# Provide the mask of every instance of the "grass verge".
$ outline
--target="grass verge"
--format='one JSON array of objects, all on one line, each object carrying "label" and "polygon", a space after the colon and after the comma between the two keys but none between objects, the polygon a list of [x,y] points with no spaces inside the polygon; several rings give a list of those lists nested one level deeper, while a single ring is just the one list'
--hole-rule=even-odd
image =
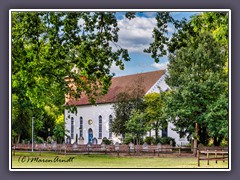
[{"label": "grass verge", "polygon": [[223,162],[219,160],[216,165],[215,161],[210,161],[210,165],[207,165],[207,161],[201,161],[200,167],[197,166],[197,158],[193,157],[156,157],[158,156],[152,157],[136,157],[132,156],[122,157],[117,157],[115,156],[102,154],[98,155],[60,155],[56,153],[52,152],[42,152],[41,156],[36,152],[16,152],[15,156],[12,156],[12,169],[25,168],[50,168],[48,169],[55,168],[65,168],[63,169],[70,168],[162,168],[174,168],[172,169],[185,168],[228,168],[228,161]]}]

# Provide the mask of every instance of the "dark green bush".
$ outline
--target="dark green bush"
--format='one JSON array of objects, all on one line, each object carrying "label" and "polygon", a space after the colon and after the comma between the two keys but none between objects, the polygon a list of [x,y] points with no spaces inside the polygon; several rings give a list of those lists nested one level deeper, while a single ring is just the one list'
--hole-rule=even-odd
[{"label": "dark green bush", "polygon": [[112,140],[110,140],[106,138],[105,138],[101,141],[103,142],[107,145],[111,145],[112,144]]},{"label": "dark green bush", "polygon": [[145,142],[149,145],[154,144],[155,140],[155,139],[156,138],[152,137],[149,136],[145,138],[144,141]]},{"label": "dark green bush", "polygon": [[176,146],[176,142],[174,138],[168,137],[161,137],[156,139],[154,144],[156,144],[160,143],[164,145],[165,144],[171,145],[170,144],[171,140],[172,142],[172,146],[176,147],[174,146]]},{"label": "dark green bush", "polygon": [[36,139],[36,143],[43,143],[44,141],[45,140],[41,137],[37,136]]}]

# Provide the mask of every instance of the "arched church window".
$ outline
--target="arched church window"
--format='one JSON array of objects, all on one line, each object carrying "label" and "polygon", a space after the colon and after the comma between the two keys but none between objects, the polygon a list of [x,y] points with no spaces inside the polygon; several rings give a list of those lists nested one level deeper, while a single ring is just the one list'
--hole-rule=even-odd
[{"label": "arched church window", "polygon": [[74,119],[75,118],[71,117],[71,139],[75,138],[74,137]]},{"label": "arched church window", "polygon": [[99,119],[99,138],[102,138],[102,116],[100,114]]},{"label": "arched church window", "polygon": [[111,116],[113,115],[109,115],[109,138],[112,138],[112,129],[111,131],[113,117]]},{"label": "arched church window", "polygon": [[84,118],[80,117],[80,121],[79,132],[79,137],[83,137],[83,119]]}]

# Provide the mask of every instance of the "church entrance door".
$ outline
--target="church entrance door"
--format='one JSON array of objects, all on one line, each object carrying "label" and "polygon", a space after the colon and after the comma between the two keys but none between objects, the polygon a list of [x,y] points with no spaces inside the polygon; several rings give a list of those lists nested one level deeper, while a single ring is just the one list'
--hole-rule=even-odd
[{"label": "church entrance door", "polygon": [[90,127],[88,131],[88,143],[92,144],[93,136],[93,131]]}]

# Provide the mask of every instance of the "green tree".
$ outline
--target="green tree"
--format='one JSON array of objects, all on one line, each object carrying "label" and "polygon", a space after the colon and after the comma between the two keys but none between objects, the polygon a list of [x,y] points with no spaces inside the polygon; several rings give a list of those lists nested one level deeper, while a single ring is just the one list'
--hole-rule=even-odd
[{"label": "green tree", "polygon": [[153,129],[155,132],[155,137],[156,139],[159,138],[159,130],[162,129],[166,128],[167,124],[167,120],[166,119],[167,117],[164,110],[165,108],[163,97],[164,96],[164,92],[160,92],[162,93],[150,93],[144,96],[144,103],[146,108],[144,111],[144,117],[148,123],[151,127],[151,131]]},{"label": "green tree", "polygon": [[[156,17],[158,26],[154,28],[153,33],[154,40],[145,52],[150,53],[156,62],[159,62],[160,58],[170,53],[169,60],[170,60],[169,69],[169,77],[167,81],[172,90],[169,94],[166,102],[168,105],[167,111],[171,116],[177,130],[181,136],[186,134],[193,135],[195,142],[195,148],[197,145],[197,140],[205,144],[208,138],[213,137],[216,141],[213,143],[218,144],[219,140],[227,136],[226,124],[228,124],[227,111],[226,97],[228,96],[228,42],[228,13],[224,12],[205,12],[191,17],[189,21],[185,19],[179,20],[175,20],[172,16],[170,12],[159,12]],[[176,30],[170,38],[168,32],[168,28],[171,23]],[[217,120],[220,130],[214,129]],[[214,113],[217,108],[219,113]],[[220,118],[219,121],[215,118]]]},{"label": "green tree", "polygon": [[141,78],[135,81],[133,86],[129,88],[127,88],[125,92],[119,93],[116,97],[116,101],[113,106],[114,113],[115,115],[114,119],[112,123],[112,128],[111,126],[112,132],[113,132],[117,135],[122,135],[124,141],[125,135],[125,134],[129,132],[130,131],[126,128],[126,124],[130,119],[130,115],[131,117],[132,110],[134,110],[139,111],[137,110],[143,111],[144,107],[143,99],[144,93],[144,85],[141,83],[143,82]]},{"label": "green tree", "polygon": [[[64,103],[65,94],[69,94],[73,98],[80,98],[82,93],[87,94],[90,102],[94,103],[97,96],[106,94],[110,85],[113,74],[110,73],[110,67],[114,64],[124,70],[123,61],[130,61],[127,50],[122,48],[117,44],[118,40],[118,31],[117,20],[114,12],[12,12],[11,17],[12,22],[11,31],[11,44],[12,50],[11,54],[12,62],[12,94],[15,96],[13,100],[13,118],[12,127],[19,137],[26,138],[30,137],[30,124],[32,116],[42,120],[44,128],[38,131],[42,136],[47,133],[47,129],[53,126],[52,122],[53,116],[46,111],[45,107],[58,107],[57,115],[63,111],[61,107]],[[65,80],[67,77],[74,82],[75,88],[72,90],[71,82]],[[79,69],[79,73],[72,72],[74,65]],[[65,106],[73,111],[77,108],[73,106]],[[116,51],[111,47],[115,45]],[[36,114],[40,114],[38,118]]]},{"label": "green tree", "polygon": [[55,141],[56,139],[57,143],[62,143],[64,140],[65,134],[66,136],[65,124],[64,119],[64,115],[60,115],[56,120],[56,124],[53,130]]},{"label": "green tree", "polygon": [[135,139],[136,143],[136,144],[140,144],[141,141],[143,141],[143,136],[146,135],[147,131],[150,130],[150,126],[147,123],[144,118],[144,113],[142,112],[136,111],[135,109],[133,110],[132,111],[129,119],[126,123],[126,128],[128,131],[132,136]]},{"label": "green tree", "polygon": [[[218,100],[221,94],[225,93],[227,78],[224,69],[225,60],[223,52],[221,51],[221,47],[213,38],[210,34],[201,34],[199,37],[191,38],[187,46],[180,49],[174,54],[170,54],[169,59],[169,67],[168,69],[169,75],[166,80],[167,84],[173,89],[171,96],[167,101],[171,117],[171,119],[176,126],[176,130],[182,134],[188,133],[194,136],[195,144],[196,149],[198,139],[202,143],[207,144],[207,139],[202,136],[208,134],[209,135],[210,127],[212,126],[211,122],[206,117],[211,109]],[[227,104],[218,109],[221,113],[225,115],[222,119],[226,123],[221,123],[226,125],[228,121],[227,113],[228,109]],[[218,135],[215,130],[214,136]]]},{"label": "green tree", "polygon": [[[17,91],[18,85],[22,84],[26,91],[25,95],[30,98],[31,101],[39,106],[43,103],[51,102],[58,103],[62,105],[64,101],[64,94],[68,94],[71,89],[67,86],[64,77],[68,76],[69,78],[74,80],[76,87],[75,92],[71,91],[73,97],[78,98],[83,92],[89,95],[91,102],[94,102],[95,97],[101,94],[106,94],[110,85],[112,74],[110,74],[110,68],[114,62],[120,69],[124,69],[123,59],[129,61],[127,50],[117,46],[119,28],[117,26],[117,22],[116,18],[112,12],[96,12],[92,13],[88,12],[71,13],[63,12],[12,12],[12,41],[13,81],[17,81],[13,87],[14,92]],[[80,70],[79,74],[70,71],[74,65]],[[114,44],[118,47],[116,51],[113,51],[110,43]],[[80,20],[85,23],[79,24]]]}]

